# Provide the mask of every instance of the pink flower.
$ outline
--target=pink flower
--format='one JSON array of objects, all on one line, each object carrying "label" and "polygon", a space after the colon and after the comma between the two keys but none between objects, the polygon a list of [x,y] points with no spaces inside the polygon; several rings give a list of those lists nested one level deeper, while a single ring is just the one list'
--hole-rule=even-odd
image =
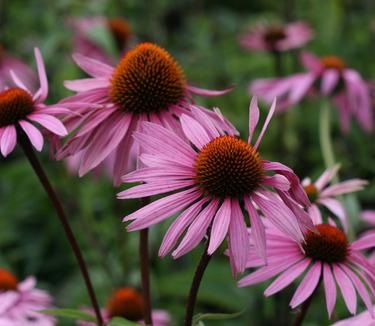
[{"label": "pink flower", "polygon": [[303,47],[308,41],[310,41],[313,35],[312,31],[308,24],[301,22],[296,22],[285,25],[259,24],[240,37],[240,43],[244,48],[257,51],[274,51],[281,52]]},{"label": "pink flower", "polygon": [[[375,226],[375,210],[366,210],[361,213],[361,217],[362,219],[373,227]],[[369,260],[374,267],[375,265],[375,252],[374,250],[370,256],[369,255]],[[364,232],[363,235],[368,235],[375,232],[374,231],[372,228],[371,230]]]},{"label": "pink flower", "polygon": [[212,112],[192,103],[192,94],[198,94],[208,96],[215,96],[224,94],[230,90],[218,91],[204,90],[188,85],[182,70],[170,54],[159,46],[149,43],[142,43],[127,53],[115,68],[80,55],[75,55],[74,58],[78,65],[93,78],[65,82],[66,87],[79,93],[62,101],[60,105],[76,105],[78,110],[66,118],[66,124],[70,130],[77,131],[62,148],[56,157],[59,159],[81,153],[79,175],[82,176],[99,165],[108,157],[114,156],[113,177],[115,186],[121,183],[120,177],[130,170],[134,169],[136,158],[142,149],[133,143],[132,133],[139,130],[143,121],[150,121],[164,126],[181,135],[182,132],[178,117],[184,114],[192,116],[192,110],[198,110],[201,117],[208,120],[213,124],[226,129],[234,129],[223,118],[216,115]]},{"label": "pink flower", "polygon": [[117,49],[120,54],[124,54],[129,47],[132,37],[132,32],[129,24],[125,19],[117,17],[118,18],[109,18],[101,16],[91,17],[75,19],[71,22],[71,24],[74,30],[74,51],[83,55],[109,64],[113,63],[114,59],[112,58],[113,54],[107,52],[103,45],[94,39],[94,35],[101,30],[108,33],[112,38],[111,40],[117,48]]},{"label": "pink flower", "polygon": [[[121,317],[134,322],[144,325],[143,316],[144,306],[143,297],[135,289],[127,287],[115,289],[108,301],[105,309],[102,309],[102,314],[105,324],[115,317]],[[169,326],[171,323],[170,316],[165,310],[153,310],[151,318],[154,326]],[[80,326],[95,326],[96,324],[92,322],[80,321],[76,324]],[[85,311],[91,314],[93,309],[85,309]]]},{"label": "pink flower", "polygon": [[339,218],[345,232],[348,232],[348,220],[346,211],[344,207],[336,197],[341,195],[350,193],[361,190],[369,183],[365,180],[357,179],[353,179],[337,183],[338,184],[328,185],[336,174],[340,165],[336,165],[331,168],[326,170],[318,179],[316,182],[312,182],[310,178],[303,179],[302,184],[312,204],[308,209],[309,213],[315,224],[320,224],[324,222],[318,206],[323,206]]},{"label": "pink flower", "polygon": [[5,87],[14,86],[14,84],[10,75],[10,71],[14,71],[16,75],[21,76],[25,85],[30,89],[34,89],[37,79],[37,77],[33,71],[25,64],[21,61],[8,54],[6,50],[0,45],[0,90],[4,89]]},{"label": "pink flower", "polygon": [[146,121],[142,125],[142,131],[134,133],[134,138],[145,151],[141,156],[142,163],[146,166],[125,176],[123,180],[127,182],[140,182],[144,183],[117,194],[120,199],[138,198],[178,191],[152,203],[127,216],[123,221],[134,221],[127,227],[130,232],[150,227],[183,210],[171,225],[165,236],[159,251],[159,256],[164,256],[175,247],[180,237],[186,232],[179,244],[172,254],[175,259],[194,249],[207,234],[210,228],[210,238],[207,254],[212,255],[228,235],[229,250],[234,272],[240,272],[244,270],[249,250],[246,224],[241,206],[244,206],[249,214],[251,223],[254,227],[256,246],[262,257],[266,258],[264,227],[255,207],[258,207],[281,230],[296,241],[302,241],[304,235],[300,228],[313,227],[311,222],[295,216],[291,209],[271,189],[276,189],[288,198],[293,197],[308,206],[308,199],[298,179],[291,169],[280,163],[262,160],[258,152],[259,145],[271,119],[276,105],[275,100],[257,140],[253,146],[252,138],[259,119],[259,110],[255,97],[250,104],[249,140],[245,142],[235,137],[233,133],[227,134],[203,116],[200,110],[192,108],[197,121],[184,113],[181,117],[181,124],[184,135],[180,136],[168,129]]},{"label": "pink flower", "polygon": [[10,73],[14,83],[17,87],[8,88],[0,92],[0,147],[2,155],[5,157],[12,152],[15,147],[17,140],[17,128],[22,129],[36,150],[41,151],[43,147],[44,141],[42,134],[30,121],[38,123],[53,134],[60,136],[67,136],[67,131],[64,126],[54,115],[68,112],[67,108],[62,108],[57,105],[48,106],[43,103],[48,94],[48,84],[44,64],[39,50],[35,48],[35,53],[40,83],[40,88],[34,94],[26,87],[21,78],[12,71]]},{"label": "pink flower", "polygon": [[330,318],[336,302],[337,293],[336,284],[340,290],[347,308],[352,314],[356,313],[357,300],[356,291],[373,315],[371,298],[375,293],[373,285],[375,280],[375,269],[363,255],[360,251],[375,246],[375,233],[371,236],[360,238],[352,243],[349,243],[345,233],[333,225],[325,224],[316,225],[319,234],[307,230],[304,241],[296,242],[286,236],[269,224],[266,232],[268,255],[268,265],[264,266],[262,261],[258,258],[255,248],[251,247],[247,265],[250,268],[262,266],[239,281],[238,286],[242,287],[261,283],[277,276],[264,292],[265,296],[270,296],[284,289],[299,277],[307,270],[290,302],[291,308],[296,308],[311,296],[321,282],[324,287],[327,311]]},{"label": "pink flower", "polygon": [[353,69],[348,68],[342,59],[334,56],[330,56],[319,58],[310,53],[303,53],[301,56],[301,62],[307,71],[282,78],[268,79],[263,79],[257,80],[250,84],[249,91],[269,102],[275,97],[279,98],[281,102],[281,108],[285,109],[294,105],[310,94],[317,93],[322,96],[327,96],[331,98],[334,104],[339,110],[341,127],[344,132],[348,131],[350,124],[350,118],[353,116],[365,131],[371,131],[373,128],[373,114],[371,105],[370,90],[369,84],[363,79],[359,73]]},{"label": "pink flower", "polygon": [[[331,325],[332,326],[374,326],[375,322],[374,318],[370,314],[369,310],[367,310],[363,312],[354,317],[349,318],[338,321]],[[375,306],[374,307],[373,305],[372,310],[374,310]]]},{"label": "pink flower", "polygon": [[35,288],[36,282],[35,277],[27,277],[24,281],[19,283],[13,274],[3,269],[0,269],[0,326],[30,326],[34,325],[43,326],[52,326],[56,324],[55,319],[51,317],[38,312],[40,310],[52,308],[52,299],[48,293],[46,292]]}]

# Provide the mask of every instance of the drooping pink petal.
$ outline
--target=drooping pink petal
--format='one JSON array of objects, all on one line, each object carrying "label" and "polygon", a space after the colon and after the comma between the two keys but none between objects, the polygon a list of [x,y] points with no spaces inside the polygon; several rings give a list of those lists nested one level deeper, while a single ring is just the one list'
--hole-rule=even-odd
[{"label": "drooping pink petal", "polygon": [[285,256],[276,263],[270,264],[257,270],[241,279],[238,283],[238,287],[243,287],[247,286],[261,283],[273,277],[287,269],[292,265],[293,265],[302,259],[300,255],[293,255],[289,258]]},{"label": "drooping pink petal", "polygon": [[369,183],[365,180],[357,179],[351,179],[353,180],[349,180],[332,185],[321,191],[320,197],[336,196],[344,194],[361,190]]},{"label": "drooping pink petal", "polygon": [[352,314],[356,314],[357,299],[355,289],[352,282],[349,278],[341,269],[338,265],[334,264],[333,265],[333,271],[343,297],[346,305],[348,309]]},{"label": "drooping pink petal", "polygon": [[375,247],[375,231],[370,231],[363,236],[353,242],[352,241],[351,247],[356,250],[361,250],[368,249],[374,247]]},{"label": "drooping pink petal", "polygon": [[290,103],[297,103],[304,97],[305,97],[308,92],[311,88],[317,76],[313,73],[306,73],[302,75],[301,75],[298,81],[299,82],[294,85],[296,86],[292,88],[290,93],[288,99]]},{"label": "drooping pink petal", "polygon": [[31,143],[37,151],[41,151],[42,150],[44,141],[41,132],[34,126],[30,123],[26,121],[20,119],[19,123],[21,127],[27,135]]},{"label": "drooping pink petal", "polygon": [[187,90],[198,95],[207,96],[218,96],[223,95],[230,92],[234,89],[234,86],[229,87],[223,90],[212,90],[204,89],[188,85],[187,88]]},{"label": "drooping pink petal", "polygon": [[64,81],[64,86],[68,89],[74,91],[81,92],[99,89],[104,89],[109,87],[109,82],[108,78],[88,78],[86,79],[72,80],[68,80]]},{"label": "drooping pink petal", "polygon": [[173,251],[172,255],[175,260],[190,251],[198,245],[202,240],[207,233],[207,230],[211,222],[215,215],[219,202],[217,199],[212,199],[208,204],[198,215],[190,226],[186,234],[177,248]]},{"label": "drooping pink petal", "polygon": [[207,133],[199,123],[190,117],[184,114],[180,117],[182,128],[187,138],[199,149],[200,149],[205,145],[210,142],[211,139],[209,137]]},{"label": "drooping pink petal", "polygon": [[170,226],[165,235],[159,250],[159,256],[163,257],[169,253],[171,249],[175,246],[178,240],[185,230],[193,221],[201,210],[203,206],[208,200],[208,198],[203,198],[188,208],[181,214],[180,214]]},{"label": "drooping pink petal", "polygon": [[225,198],[223,203],[220,208],[219,208],[213,221],[211,230],[209,246],[207,252],[209,255],[213,254],[222,242],[226,236],[228,232],[229,226],[231,219],[231,198]]},{"label": "drooping pink petal", "polygon": [[289,190],[290,188],[290,182],[285,176],[278,174],[276,174],[272,176],[264,176],[262,180],[262,184],[272,187],[285,192]]},{"label": "drooping pink petal", "polygon": [[245,197],[244,200],[245,206],[247,211],[249,215],[251,225],[252,235],[257,251],[259,254],[264,260],[267,264],[266,245],[266,238],[265,229],[262,221],[258,213],[251,202],[249,198]]},{"label": "drooping pink petal", "polygon": [[120,113],[117,115],[109,118],[99,126],[95,134],[90,141],[90,145],[86,149],[83,155],[81,164],[79,170],[79,176],[82,176],[92,169],[99,165],[118,145],[125,135],[133,117],[129,114],[124,115]]},{"label": "drooping pink petal", "polygon": [[12,152],[16,145],[17,139],[16,129],[14,125],[9,125],[5,127],[3,127],[3,132],[1,136],[0,147],[1,145],[1,152],[4,157],[5,157],[11,152]]},{"label": "drooping pink petal", "polygon": [[368,223],[372,225],[375,225],[375,210],[366,210],[368,211],[363,211],[361,214],[361,218]]},{"label": "drooping pink petal", "polygon": [[321,80],[321,90],[322,94],[327,95],[329,95],[334,89],[337,85],[340,76],[338,71],[334,69],[327,69],[323,74]]},{"label": "drooping pink petal", "polygon": [[374,317],[374,313],[372,303],[372,301],[366,288],[362,281],[359,278],[350,268],[343,264],[340,264],[340,266],[353,283],[359,294],[366,306],[372,317],[373,319]]},{"label": "drooping pink petal", "polygon": [[275,98],[272,103],[271,107],[265,121],[261,131],[254,146],[255,149],[259,149],[258,148],[265,132],[275,111],[276,107],[276,98]]},{"label": "drooping pink petal", "polygon": [[300,56],[300,60],[302,64],[306,69],[315,73],[319,73],[321,71],[322,67],[320,60],[320,59],[311,53],[306,52],[302,52]]},{"label": "drooping pink petal", "polygon": [[263,189],[264,197],[262,197],[256,194],[252,194],[252,198],[255,202],[260,208],[264,214],[277,228],[289,236],[297,241],[303,241],[304,237],[296,220],[292,211],[273,193]]},{"label": "drooping pink petal", "polygon": [[94,77],[100,78],[103,77],[108,77],[112,74],[114,69],[110,66],[102,62],[85,56],[79,53],[75,53],[74,55],[73,53],[73,58],[77,65],[83,70],[90,75]]},{"label": "drooping pink petal", "polygon": [[50,115],[39,113],[32,113],[27,116],[28,119],[34,121],[38,123],[53,133],[59,136],[66,136],[68,133],[65,127],[61,122],[61,121],[54,117]]},{"label": "drooping pink petal", "polygon": [[191,110],[193,115],[198,122],[204,127],[210,138],[211,139],[213,139],[221,136],[220,132],[219,132],[214,123],[207,115],[203,109],[202,111],[202,109],[192,105]]},{"label": "drooping pink petal", "polygon": [[125,175],[121,178],[123,182],[129,182],[127,183],[136,182],[141,182],[139,181],[147,182],[151,182],[157,180],[179,180],[189,178],[193,178],[195,174],[193,170],[186,167],[181,166],[177,167],[172,167],[168,166],[165,170],[160,168],[148,167],[133,171]]},{"label": "drooping pink petal", "polygon": [[172,180],[168,181],[164,181],[163,183],[155,182],[157,183],[148,183],[139,185],[128,189],[117,194],[117,198],[120,199],[141,198],[169,192],[190,186],[195,184],[194,180]]},{"label": "drooping pink petal", "polygon": [[237,199],[232,199],[231,216],[229,228],[229,244],[231,256],[234,262],[236,269],[240,273],[244,271],[246,267],[246,263],[249,250],[249,237],[245,221],[239,203]]},{"label": "drooping pink petal", "polygon": [[322,199],[319,199],[318,202],[326,207],[332,212],[340,219],[341,223],[343,227],[346,234],[348,230],[348,220],[346,212],[342,204],[337,200],[333,198],[326,198]]},{"label": "drooping pink petal", "polygon": [[259,116],[260,116],[257,98],[256,96],[253,96],[249,108],[249,128],[248,143],[250,144],[255,130],[259,120]]},{"label": "drooping pink petal", "polygon": [[337,294],[336,285],[331,269],[330,265],[325,263],[323,265],[323,277],[325,296],[326,304],[329,318],[331,318],[332,314],[336,301]]},{"label": "drooping pink petal", "polygon": [[308,208],[308,213],[312,220],[315,225],[320,224],[324,223],[323,222],[322,216],[318,207],[316,207],[318,206],[314,204],[309,207]]},{"label": "drooping pink petal", "polygon": [[301,282],[293,296],[290,302],[290,305],[293,309],[302,303],[312,295],[318,285],[322,270],[322,262],[317,261],[306,274],[304,278]]},{"label": "drooping pink petal", "polygon": [[265,290],[264,295],[266,296],[270,296],[280,291],[289,285],[297,278],[303,273],[310,264],[312,260],[308,258],[299,262],[292,266],[275,279],[269,287]]}]

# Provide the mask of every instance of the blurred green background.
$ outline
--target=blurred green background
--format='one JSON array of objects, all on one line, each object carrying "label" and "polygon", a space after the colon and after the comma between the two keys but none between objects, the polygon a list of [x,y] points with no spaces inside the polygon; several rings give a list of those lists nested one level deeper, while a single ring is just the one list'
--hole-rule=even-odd
[{"label": "blurred green background", "polygon": [[[32,49],[38,45],[44,57],[50,84],[49,102],[54,103],[70,93],[62,85],[63,81],[83,76],[71,60],[73,32],[66,23],[73,17],[96,16],[123,17],[128,20],[137,41],[153,41],[166,48],[180,62],[191,84],[206,88],[219,89],[234,84],[237,88],[226,96],[207,99],[197,96],[197,102],[208,107],[218,106],[227,117],[246,135],[250,95],[247,91],[248,82],[257,78],[274,76],[272,57],[266,53],[245,51],[238,45],[238,36],[259,21],[285,21],[304,20],[310,23],[315,32],[314,40],[307,45],[307,49],[319,55],[339,55],[352,67],[358,70],[368,79],[375,79],[375,1],[283,0],[260,0],[246,1],[236,0],[176,1],[170,0],[88,1],[66,0],[44,1],[2,0],[0,4],[0,42],[11,53],[35,67]],[[49,201],[20,150],[16,150],[8,159],[0,159],[0,265],[11,270],[21,279],[30,273],[38,277],[39,285],[52,293],[57,307],[72,308],[89,305],[86,291],[68,244]],[[105,304],[107,297],[114,287],[128,285],[140,287],[137,251],[137,235],[126,233],[121,217],[136,209],[138,203],[130,201],[117,201],[114,196],[118,191],[105,176],[96,179],[89,175],[80,179],[68,174],[64,164],[50,160],[46,148],[40,157],[67,210],[71,222],[87,259],[101,305]],[[289,325],[296,312],[289,311],[288,303],[295,288],[291,286],[280,294],[266,299],[261,295],[267,284],[238,290],[231,275],[228,261],[219,251],[209,266],[202,285],[196,312],[236,312],[246,309],[236,320],[207,322],[207,325]],[[292,167],[301,176],[318,176],[324,169],[319,147],[318,130],[319,101],[310,100],[302,103],[282,116],[275,116],[262,144],[261,153],[263,158],[282,162]],[[174,325],[181,325],[185,302],[193,273],[202,247],[174,262],[170,257],[161,259],[156,256],[162,237],[172,218],[161,226],[154,227],[151,232],[152,280],[153,307],[168,310],[172,315]],[[354,122],[348,135],[342,135],[338,127],[336,110],[334,110],[333,140],[337,157],[342,165],[340,177],[344,179],[354,177],[367,178],[371,183],[366,190],[346,200],[356,232],[364,229],[357,216],[360,208],[375,208],[375,157],[374,134],[365,135]],[[326,309],[323,303],[323,293],[319,292],[319,299],[315,299],[307,317],[306,325],[328,325]],[[297,70],[294,52],[285,55],[285,67],[288,74]],[[345,318],[348,314],[340,297],[334,319]],[[69,320],[60,320],[59,325],[72,325]],[[268,107],[262,105],[264,114]]]}]

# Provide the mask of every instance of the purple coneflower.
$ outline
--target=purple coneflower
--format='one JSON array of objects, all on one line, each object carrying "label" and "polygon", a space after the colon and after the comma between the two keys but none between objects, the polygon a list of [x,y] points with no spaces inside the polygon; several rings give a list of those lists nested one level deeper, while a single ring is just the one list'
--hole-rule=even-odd
[{"label": "purple coneflower", "polygon": [[65,82],[66,87],[79,93],[64,100],[59,105],[80,104],[81,108],[67,118],[66,123],[70,130],[78,130],[67,142],[57,156],[60,159],[80,153],[81,159],[79,172],[80,176],[95,168],[110,156],[114,156],[113,177],[115,185],[119,185],[121,176],[134,167],[135,156],[131,153],[140,153],[141,148],[134,144],[132,136],[133,132],[139,130],[143,121],[150,121],[170,129],[177,133],[182,133],[180,123],[177,118],[184,114],[192,117],[192,110],[198,110],[201,117],[208,120],[213,124],[223,129],[234,129],[221,117],[216,115],[212,112],[192,103],[192,94],[211,96],[225,94],[229,89],[222,91],[211,91],[189,86],[183,71],[171,55],[159,46],[149,43],[142,43],[126,54],[115,68],[95,60],[76,54],[74,58],[78,65],[93,78]]},{"label": "purple coneflower", "polygon": [[286,25],[268,24],[261,23],[252,28],[245,34],[241,36],[240,43],[244,48],[257,51],[267,51],[272,52],[274,51],[281,52],[303,47],[308,41],[310,41],[313,35],[310,26],[303,22],[295,22]]},{"label": "purple coneflower", "polygon": [[0,325],[5,326],[30,326],[34,325],[43,326],[52,326],[56,324],[55,318],[45,315],[38,311],[52,308],[52,299],[47,292],[35,288],[36,282],[35,277],[29,277],[20,283],[13,274],[6,270],[0,268]]},{"label": "purple coneflower", "polygon": [[319,224],[323,223],[322,215],[319,209],[320,205],[324,206],[339,218],[345,232],[348,232],[348,222],[346,210],[339,200],[336,199],[337,196],[350,193],[361,190],[369,183],[365,180],[357,179],[348,180],[331,185],[328,185],[338,172],[339,165],[336,165],[331,168],[326,170],[315,182],[312,182],[310,178],[306,178],[301,182],[312,204],[308,209],[309,213],[315,224]]},{"label": "purple coneflower", "polygon": [[375,275],[375,269],[363,255],[360,251],[375,246],[375,236],[360,238],[350,244],[345,233],[335,226],[330,224],[316,224],[317,233],[310,231],[306,232],[304,241],[296,242],[286,236],[269,224],[266,230],[268,263],[265,267],[263,263],[258,257],[255,248],[251,247],[247,265],[247,268],[262,267],[241,279],[238,284],[241,287],[258,284],[278,276],[264,292],[265,296],[270,296],[282,290],[291,284],[307,270],[290,302],[291,308],[295,308],[310,298],[316,290],[321,281],[323,285],[328,313],[330,318],[336,302],[337,293],[336,284],[340,290],[347,307],[352,314],[356,314],[357,298],[356,291],[373,315],[371,298],[375,293],[374,287]]},{"label": "purple coneflower", "polygon": [[257,95],[270,103],[275,96],[280,100],[280,108],[285,109],[290,107],[297,103],[310,94],[318,93],[323,96],[329,96],[335,105],[339,110],[341,127],[344,132],[348,131],[350,124],[350,118],[353,116],[365,131],[369,131],[373,129],[373,114],[371,105],[370,88],[369,83],[365,81],[357,71],[347,67],[346,63],[340,58],[335,56],[328,56],[319,58],[310,53],[303,53],[301,56],[301,63],[305,67],[306,72],[295,74],[284,78],[266,79],[257,80],[251,83],[249,89],[251,93]]},{"label": "purple coneflower", "polygon": [[159,256],[164,256],[175,247],[180,237],[186,232],[179,244],[172,254],[175,259],[182,256],[197,246],[209,232],[210,238],[207,254],[212,255],[228,235],[229,250],[235,273],[244,271],[249,249],[246,223],[242,209],[246,208],[255,231],[254,236],[261,257],[266,258],[264,228],[256,208],[257,207],[281,230],[296,241],[302,241],[304,235],[300,228],[313,227],[311,221],[305,221],[296,217],[288,206],[270,189],[276,189],[289,198],[293,197],[304,205],[309,205],[308,199],[298,179],[291,169],[280,163],[262,160],[258,152],[260,143],[275,110],[276,101],[272,106],[256,142],[252,143],[253,135],[259,120],[259,111],[255,97],[250,104],[249,138],[247,143],[232,134],[228,134],[213,124],[211,120],[205,119],[201,112],[195,109],[193,111],[200,123],[184,113],[181,117],[181,124],[184,135],[182,138],[168,129],[146,121],[142,125],[142,131],[134,133],[134,137],[145,152],[140,158],[145,167],[126,175],[123,179],[126,182],[143,182],[144,184],[126,190],[118,194],[119,199],[137,198],[178,191],[152,203],[127,216],[123,221],[134,221],[127,227],[130,232],[150,227],[181,211],[182,212],[171,225],[165,236],[159,252]]},{"label": "purple coneflower", "polygon": [[[142,295],[138,291],[133,288],[127,287],[123,287],[115,290],[109,298],[106,307],[102,310],[103,322],[108,323],[113,317],[121,317],[133,322],[136,322],[144,326],[143,316],[144,312],[144,304]],[[154,326],[169,326],[171,322],[169,314],[163,310],[154,310],[152,313],[152,321]],[[84,321],[79,321],[78,326],[95,326],[95,323]],[[86,309],[84,310],[90,312]]]},{"label": "purple coneflower", "polygon": [[59,137],[67,135],[67,131],[63,124],[54,116],[56,115],[68,112],[67,108],[62,108],[58,105],[54,105],[48,106],[43,103],[48,94],[48,84],[43,60],[39,50],[35,48],[35,53],[40,83],[40,88],[33,94],[25,85],[22,80],[22,76],[17,76],[14,70],[10,72],[13,81],[17,87],[7,88],[0,92],[0,147],[2,155],[5,157],[14,150],[17,140],[17,133],[18,127],[24,131],[34,148],[38,151],[42,151],[44,140],[42,134],[31,122],[35,122]]}]

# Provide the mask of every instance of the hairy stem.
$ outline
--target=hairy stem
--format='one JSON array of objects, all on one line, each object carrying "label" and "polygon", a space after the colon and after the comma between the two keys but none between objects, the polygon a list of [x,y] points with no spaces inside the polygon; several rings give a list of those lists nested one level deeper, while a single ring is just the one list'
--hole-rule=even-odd
[{"label": "hairy stem", "polygon": [[55,210],[70,244],[82,274],[97,320],[97,325],[103,325],[103,321],[92,283],[90,277],[85,261],[77,241],[71,228],[64,210],[60,201],[56,193],[52,187],[47,176],[44,171],[33,149],[29,140],[24,135],[20,135],[20,144],[34,171],[47,194],[51,203]]}]

